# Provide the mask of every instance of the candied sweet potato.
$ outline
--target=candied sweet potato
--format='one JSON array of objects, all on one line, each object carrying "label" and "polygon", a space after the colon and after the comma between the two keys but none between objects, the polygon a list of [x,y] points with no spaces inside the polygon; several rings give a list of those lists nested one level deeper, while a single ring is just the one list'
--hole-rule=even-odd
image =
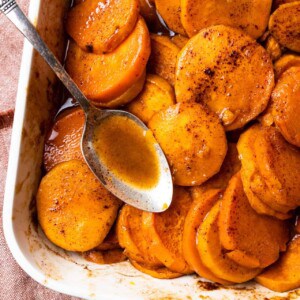
[{"label": "candied sweet potato", "polygon": [[48,239],[58,246],[66,250],[73,251],[87,251],[93,249],[102,242],[108,233],[116,218],[121,201],[114,196],[105,189],[86,164],[78,160],[69,160],[71,161],[61,163],[55,167],[47,174],[43,178],[40,184],[37,195],[37,210],[39,223]]},{"label": "candied sweet potato", "polygon": [[274,74],[272,62],[266,50],[253,39],[237,29],[221,25],[209,27],[203,30],[191,39],[181,51],[179,55],[176,70],[176,76],[175,93],[178,102],[197,102],[204,103],[219,116],[223,123],[226,130],[234,130],[242,127],[251,120],[258,116],[267,106],[274,84]]},{"label": "candied sweet potato", "polygon": [[169,1],[161,0],[155,0],[155,4],[158,12],[161,16],[169,28],[173,31],[177,33],[179,33],[183,35],[186,35],[185,31],[182,25],[181,20],[180,13],[181,15],[181,0],[167,0]]},{"label": "candied sweet potato", "polygon": [[284,138],[290,143],[296,146],[300,147],[300,107],[299,103],[300,95],[300,60],[299,62],[299,66],[290,68],[281,75],[272,93],[271,102],[271,109],[274,121]]},{"label": "candied sweet potato", "polygon": [[[240,175],[238,172],[230,181],[221,201],[221,207],[219,217],[219,226],[220,240],[223,247],[230,252],[238,251],[239,260],[239,264],[248,267],[255,268],[259,267],[264,268],[272,264],[278,259],[280,250],[286,250],[286,244],[289,239],[289,228],[288,223],[268,216],[260,215],[251,207],[244,191]],[[234,256],[237,257],[237,252]]]},{"label": "candied sweet potato", "polygon": [[[242,165],[241,172],[241,176],[243,184],[244,190],[253,209],[260,214],[264,214],[272,216],[282,220],[290,218],[292,216],[290,214],[281,212],[270,206],[266,202],[266,198],[270,193],[267,186],[260,173],[257,165],[256,158],[255,153],[254,155],[253,145],[258,134],[260,130],[260,125],[254,125],[242,134],[238,142],[237,146]],[[262,185],[261,189],[265,192],[259,195],[255,190],[257,184]],[[269,197],[271,200],[273,198]]]},{"label": "candied sweet potato", "polygon": [[227,143],[224,129],[220,123],[216,115],[201,105],[196,103],[178,103],[154,115],[148,124],[153,133],[164,152],[170,165],[175,184],[185,186],[192,186],[199,185],[207,180],[219,171],[225,157],[227,150]]},{"label": "candied sweet potato", "polygon": [[186,217],[184,226],[183,237],[183,254],[185,259],[189,265],[198,275],[210,280],[216,282],[223,284],[229,284],[229,282],[221,279],[215,276],[203,263],[196,246],[196,233],[198,228],[201,224],[209,211],[220,198],[221,194],[221,190],[209,190],[205,192],[198,192],[195,186],[192,190],[192,194],[193,202]]},{"label": "candied sweet potato", "polygon": [[63,116],[58,118],[50,130],[46,139],[44,149],[44,155],[43,160],[45,168],[47,172],[51,170],[55,165],[64,161],[68,161],[73,159],[84,160],[81,152],[80,143],[82,135],[85,120],[85,116],[83,110],[79,108],[75,108],[67,112]]},{"label": "candied sweet potato", "polygon": [[243,0],[235,1],[213,0],[204,0],[200,1],[190,0],[181,0],[181,20],[184,27],[189,36],[193,36],[204,28],[214,25],[225,25],[241,29],[255,39],[261,36],[264,32],[267,26],[272,4],[272,0]]},{"label": "candied sweet potato", "polygon": [[274,67],[275,75],[277,79],[287,70],[292,67],[296,66],[300,66],[300,56],[293,54],[285,54],[278,60],[274,63]]},{"label": "candied sweet potato", "polygon": [[162,267],[163,265],[153,254],[150,249],[145,236],[145,232],[142,226],[142,217],[143,211],[126,204],[121,210],[117,223],[117,234],[121,247],[125,248],[125,253],[130,259],[135,261],[140,264],[146,265],[152,268],[157,267]]},{"label": "candied sweet potato", "polygon": [[155,34],[151,34],[151,54],[149,59],[148,68],[148,72],[159,75],[165,79],[173,86],[175,82],[175,70],[176,66],[177,56],[180,50],[171,40],[168,36],[160,36]]},{"label": "candied sweet potato", "polygon": [[241,167],[241,163],[238,156],[238,152],[236,146],[236,144],[232,143],[228,143],[228,149],[227,153],[220,170],[217,174],[210,178],[210,179],[199,186],[193,188],[193,191],[206,191],[212,189],[225,189],[227,186],[229,181],[232,177],[235,174],[239,171]]},{"label": "candied sweet potato", "polygon": [[279,292],[283,292],[291,290],[300,287],[300,235],[297,235],[289,244],[286,252],[282,254],[281,258],[275,264],[271,266],[262,273],[256,277],[256,281],[262,285],[274,291]]},{"label": "candied sweet potato", "polygon": [[154,114],[162,110],[175,103],[175,96],[174,91],[172,87],[166,80],[161,77],[157,75],[152,74],[148,74],[146,80],[144,87],[141,93],[131,102],[127,105],[127,110],[135,115],[139,118],[145,123],[148,123]]},{"label": "candied sweet potato", "polygon": [[122,262],[126,260],[127,258],[125,254],[123,253],[123,249],[111,249],[109,250],[92,250],[85,252],[82,253],[83,258],[91,262],[93,262],[99,264],[112,264]]},{"label": "candied sweet potato", "polygon": [[172,271],[184,274],[191,273],[191,270],[183,256],[183,231],[185,219],[192,202],[191,196],[187,190],[181,187],[175,187],[171,206],[165,212],[157,214],[158,213],[143,212],[142,221],[145,234],[144,236],[147,237],[151,253],[157,257],[164,265]]},{"label": "candied sweet potato", "polygon": [[[66,63],[66,69],[75,82],[87,97],[99,106],[104,105],[122,95],[135,83],[144,75],[146,64],[150,54],[150,41],[148,29],[143,19],[140,17],[133,31],[125,41],[113,52],[99,55],[85,52],[73,42],[70,43]],[[127,99],[128,102],[133,99]]]},{"label": "candied sweet potato", "polygon": [[259,268],[250,268],[244,267],[230,259],[227,255],[222,246],[220,241],[219,230],[219,224],[218,226],[219,219],[220,203],[216,203],[214,207],[210,211],[198,229],[197,234],[197,247],[200,256],[203,262],[208,269],[218,277],[222,279],[237,283],[245,282],[253,278],[260,273],[261,269]]},{"label": "candied sweet potato", "polygon": [[108,102],[101,102],[101,106],[97,101],[90,101],[96,106],[100,106],[104,108],[117,108],[132,101],[143,89],[145,83],[146,77],[146,68],[140,78],[138,78],[136,82],[127,90],[121,95],[114,99]]},{"label": "candied sweet potato", "polygon": [[271,16],[269,22],[269,29],[271,33],[280,44],[285,47],[296,52],[300,52],[300,38],[299,34],[300,30],[300,1],[295,1],[295,2],[284,4],[279,6]]},{"label": "candied sweet potato", "polygon": [[273,196],[272,201],[276,204],[281,207],[283,212],[287,212],[282,209],[285,208],[291,210],[300,205],[300,150],[286,142],[278,130],[274,127],[261,127],[254,143],[254,147],[258,162],[258,167],[262,176]]},{"label": "candied sweet potato", "polygon": [[170,279],[177,278],[181,276],[183,276],[183,274],[176,272],[174,272],[165,267],[155,268],[151,268],[148,266],[143,265],[133,260],[130,260],[131,264],[138,270],[155,278],[162,279]]},{"label": "candied sweet potato", "polygon": [[67,17],[66,28],[68,33],[83,50],[99,54],[110,52],[114,50],[128,37],[135,27],[139,14],[139,0],[111,0],[108,2],[104,0],[89,0],[81,3],[72,8]]}]

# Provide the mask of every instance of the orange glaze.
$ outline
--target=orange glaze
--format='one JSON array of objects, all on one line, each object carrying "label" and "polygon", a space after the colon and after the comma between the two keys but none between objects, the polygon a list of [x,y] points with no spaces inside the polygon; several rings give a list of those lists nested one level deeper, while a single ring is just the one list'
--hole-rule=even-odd
[{"label": "orange glaze", "polygon": [[120,116],[112,116],[104,120],[95,130],[93,142],[94,147],[100,159],[109,170],[116,176],[126,183],[133,186],[143,189],[149,189],[153,187],[158,183],[159,175],[159,164],[157,155],[154,146],[156,142],[150,130],[145,131],[132,120],[126,117]]}]

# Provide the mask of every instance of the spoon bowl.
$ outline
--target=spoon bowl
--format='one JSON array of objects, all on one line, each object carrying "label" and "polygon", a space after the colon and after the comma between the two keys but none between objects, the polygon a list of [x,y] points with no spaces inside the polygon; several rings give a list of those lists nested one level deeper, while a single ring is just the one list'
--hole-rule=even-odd
[{"label": "spoon bowl", "polygon": [[[83,94],[41,38],[34,27],[27,18],[19,7],[15,0],[0,0],[0,11],[5,14],[29,41],[45,60],[65,86],[78,102],[85,113],[85,125],[81,145],[83,155],[87,164],[96,176],[109,191],[125,202],[137,208],[152,212],[161,212],[166,210],[171,204],[173,192],[173,187],[170,169],[164,154],[157,142],[153,138],[152,145],[156,155],[158,168],[158,179],[155,185],[150,188],[146,188],[138,187],[123,180],[117,173],[112,171],[104,162],[104,157],[99,157],[99,153],[96,150],[94,142],[96,128],[101,128],[106,120],[111,117],[116,116],[129,119],[142,129],[144,133],[148,133],[148,129],[143,122],[133,115],[127,112],[119,110],[102,110],[92,106],[88,100]],[[131,143],[130,138],[127,143]],[[141,158],[144,153],[140,153]]]}]

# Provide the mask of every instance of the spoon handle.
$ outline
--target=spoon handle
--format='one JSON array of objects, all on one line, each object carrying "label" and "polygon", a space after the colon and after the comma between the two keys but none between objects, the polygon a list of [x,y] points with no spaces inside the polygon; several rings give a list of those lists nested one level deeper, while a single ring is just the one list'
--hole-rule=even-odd
[{"label": "spoon handle", "polygon": [[65,70],[58,60],[44,42],[38,33],[35,28],[30,22],[18,5],[15,0],[0,0],[0,11],[5,14],[8,18],[19,30],[39,53],[45,60],[53,70],[58,77],[69,91],[80,104],[84,111],[88,111],[90,107],[89,102],[78,87]]}]

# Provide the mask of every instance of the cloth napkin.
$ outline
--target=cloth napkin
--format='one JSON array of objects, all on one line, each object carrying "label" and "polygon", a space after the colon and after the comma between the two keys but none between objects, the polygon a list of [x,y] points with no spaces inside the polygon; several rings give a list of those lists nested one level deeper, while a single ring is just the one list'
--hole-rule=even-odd
[{"label": "cloth napkin", "polygon": [[[29,277],[17,264],[11,254],[4,239],[2,224],[2,216],[4,189],[5,183],[11,132],[14,112],[14,107],[17,89],[23,42],[22,36],[14,26],[5,16],[0,14],[0,109],[0,202],[0,299],[11,300],[66,300],[74,300],[79,298],[66,296],[52,291],[39,284]],[[29,0],[19,0],[18,3],[24,11],[27,11]]]}]

